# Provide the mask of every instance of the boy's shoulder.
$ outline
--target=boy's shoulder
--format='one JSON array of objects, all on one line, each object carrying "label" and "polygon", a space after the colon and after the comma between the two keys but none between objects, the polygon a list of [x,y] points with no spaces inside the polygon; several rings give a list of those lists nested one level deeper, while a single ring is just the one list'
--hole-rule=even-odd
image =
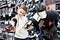
[{"label": "boy's shoulder", "polygon": [[24,19],[28,21],[28,19],[25,15],[24,18]]}]

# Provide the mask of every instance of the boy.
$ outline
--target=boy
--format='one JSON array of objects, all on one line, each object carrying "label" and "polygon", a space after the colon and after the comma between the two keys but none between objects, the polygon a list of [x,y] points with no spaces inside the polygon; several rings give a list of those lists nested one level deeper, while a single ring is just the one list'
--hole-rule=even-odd
[{"label": "boy", "polygon": [[31,25],[27,28],[26,29],[27,25],[27,21],[28,23],[27,17],[25,17],[25,15],[27,11],[27,7],[25,5],[21,5],[19,9],[18,10],[18,15],[17,15],[13,18],[12,19],[16,18],[17,19],[17,23],[15,28],[14,26],[15,36],[14,40],[28,40],[28,30],[31,30],[32,29],[32,25]]}]

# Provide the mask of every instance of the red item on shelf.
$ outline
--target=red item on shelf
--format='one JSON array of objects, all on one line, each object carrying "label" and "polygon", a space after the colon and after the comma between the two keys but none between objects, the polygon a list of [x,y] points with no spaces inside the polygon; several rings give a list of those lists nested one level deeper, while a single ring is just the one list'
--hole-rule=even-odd
[{"label": "red item on shelf", "polygon": [[5,32],[9,32],[9,29],[6,29]]}]

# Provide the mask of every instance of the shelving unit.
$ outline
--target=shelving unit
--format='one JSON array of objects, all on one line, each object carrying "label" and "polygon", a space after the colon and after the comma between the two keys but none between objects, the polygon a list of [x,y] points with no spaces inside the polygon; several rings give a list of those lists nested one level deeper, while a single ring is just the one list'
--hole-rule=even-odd
[{"label": "shelving unit", "polygon": [[56,9],[59,14],[58,21],[57,32],[59,39],[60,37],[60,0],[56,0]]}]

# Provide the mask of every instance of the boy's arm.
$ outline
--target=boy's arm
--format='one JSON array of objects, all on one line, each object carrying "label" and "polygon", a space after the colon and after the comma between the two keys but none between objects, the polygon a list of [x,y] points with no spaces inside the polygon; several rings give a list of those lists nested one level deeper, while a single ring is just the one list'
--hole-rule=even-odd
[{"label": "boy's arm", "polygon": [[18,21],[14,19],[16,19],[16,17],[13,17],[9,23],[12,25],[12,29],[11,32],[15,32],[16,31],[16,27],[15,23],[18,23],[14,21]]},{"label": "boy's arm", "polygon": [[29,20],[27,24],[27,28],[28,30],[32,30],[33,29],[33,25],[31,20]]}]

